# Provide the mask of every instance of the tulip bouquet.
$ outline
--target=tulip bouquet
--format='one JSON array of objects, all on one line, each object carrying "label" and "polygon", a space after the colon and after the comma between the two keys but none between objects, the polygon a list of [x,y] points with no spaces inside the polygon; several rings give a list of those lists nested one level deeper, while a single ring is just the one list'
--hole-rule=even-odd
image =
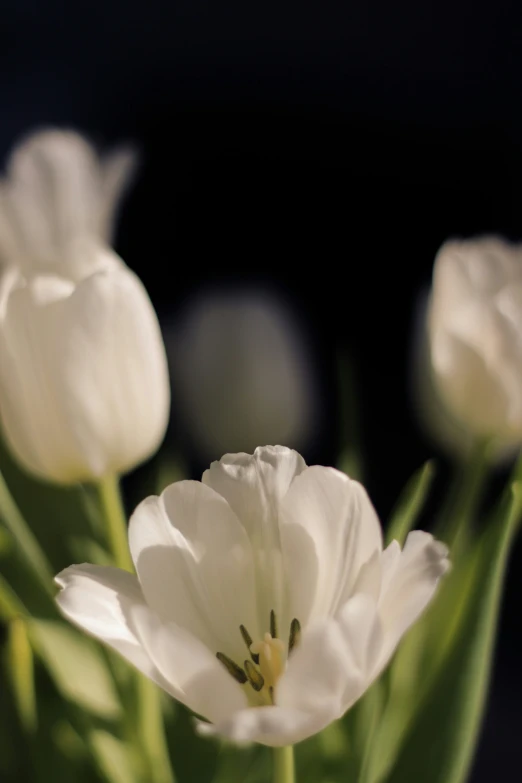
[{"label": "tulip bouquet", "polygon": [[[455,455],[455,483],[428,518],[431,533],[415,529],[430,489],[434,466],[427,462],[408,482],[384,531],[366,491],[352,474],[357,463],[346,442],[337,467],[308,466],[296,450],[282,446],[259,446],[255,439],[297,438],[299,411],[306,419],[315,397],[301,392],[305,381],[294,338],[277,312],[226,299],[189,319],[187,344],[175,355],[190,371],[180,382],[175,360],[172,383],[209,455],[228,437],[218,405],[200,416],[197,408],[208,389],[200,321],[226,318],[228,346],[240,337],[248,345],[243,391],[234,402],[234,436],[241,440],[244,409],[252,453],[230,453],[212,462],[199,481],[189,480],[176,465],[177,481],[165,481],[165,471],[147,473],[128,523],[120,492],[120,477],[157,452],[169,420],[170,393],[166,354],[156,314],[140,281],[110,247],[115,210],[133,170],[133,153],[122,149],[103,159],[77,134],[51,130],[27,138],[14,152],[0,190],[0,396],[0,619],[2,630],[0,768],[3,781],[71,780],[115,783],[352,781],[359,783],[463,783],[468,779],[485,705],[506,562],[522,512],[521,467],[515,459],[522,435],[522,250],[495,238],[445,244],[438,255],[415,365],[419,407],[435,438]],[[514,463],[504,491],[483,519],[482,494],[492,464],[511,458]],[[245,337],[252,313],[256,325],[251,335],[273,336],[273,352],[258,352],[263,372],[258,371],[256,344]],[[258,386],[275,373],[285,377],[282,416],[269,382],[261,395]],[[276,416],[245,409],[250,390],[260,410],[266,396]],[[213,327],[213,356],[222,350]]]}]

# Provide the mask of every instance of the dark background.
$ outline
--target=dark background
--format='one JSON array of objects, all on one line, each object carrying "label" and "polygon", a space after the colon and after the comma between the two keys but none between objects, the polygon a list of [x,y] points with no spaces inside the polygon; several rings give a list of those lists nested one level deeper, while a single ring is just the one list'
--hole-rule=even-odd
[{"label": "dark background", "polygon": [[[199,0],[78,2],[11,0],[2,4],[0,63],[0,153],[4,157],[20,133],[48,124],[77,127],[100,144],[133,139],[143,151],[141,171],[123,212],[116,248],[142,278],[163,320],[169,318],[202,286],[249,282],[269,287],[285,298],[304,327],[325,404],[320,431],[306,454],[308,461],[330,464],[336,459],[339,401],[336,382],[336,354],[348,349],[356,365],[368,488],[384,519],[406,479],[433,451],[413,416],[407,375],[414,308],[419,291],[429,282],[434,255],[446,237],[491,232],[522,239],[522,20],[518,2],[393,2],[377,0],[288,4],[243,2],[219,4]],[[510,573],[491,701],[472,783],[508,776],[521,760],[520,595],[520,544]]]}]

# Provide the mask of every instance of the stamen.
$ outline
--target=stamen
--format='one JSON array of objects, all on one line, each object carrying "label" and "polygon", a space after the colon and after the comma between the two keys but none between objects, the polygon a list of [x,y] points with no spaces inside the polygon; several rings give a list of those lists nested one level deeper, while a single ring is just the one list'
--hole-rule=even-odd
[{"label": "stamen", "polygon": [[265,681],[261,674],[253,664],[250,660],[245,660],[244,665],[247,677],[253,689],[257,692],[261,691],[264,686]]},{"label": "stamen", "polygon": [[244,625],[240,625],[240,630],[242,637],[254,663],[259,664],[259,655],[252,653],[250,649],[253,642],[252,638]]},{"label": "stamen", "polygon": [[268,690],[269,690],[269,696],[272,703],[274,703],[274,687],[272,686],[270,686]]},{"label": "stamen", "polygon": [[223,653],[217,652],[216,655],[217,659],[223,664],[231,676],[235,679],[241,684],[245,684],[247,681],[247,676],[242,668],[236,664],[236,663]]},{"label": "stamen", "polygon": [[291,623],[290,627],[290,631],[288,651],[289,656],[295,646],[299,645],[301,634],[301,627],[299,622],[295,617]]},{"label": "stamen", "polygon": [[271,637],[275,639],[277,636],[277,627],[276,616],[274,610],[271,610],[270,615],[270,631]]}]

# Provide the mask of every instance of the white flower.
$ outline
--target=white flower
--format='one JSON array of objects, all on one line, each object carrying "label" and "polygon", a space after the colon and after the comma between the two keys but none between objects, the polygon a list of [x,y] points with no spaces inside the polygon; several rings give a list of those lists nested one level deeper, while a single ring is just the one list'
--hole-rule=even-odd
[{"label": "white flower", "polygon": [[99,248],[97,252],[95,270],[78,282],[69,277],[45,274],[25,278],[15,267],[8,268],[0,278],[0,418],[8,444],[18,459],[27,469],[43,478],[62,483],[91,480],[130,469],[153,453],[164,436],[169,412],[169,385],[165,352],[156,316],[142,283],[111,250]]},{"label": "white flower", "polygon": [[91,145],[77,133],[70,131],[49,130],[32,134],[16,147],[9,160],[7,175],[0,185],[0,265],[16,265],[26,274],[46,273],[64,275],[78,279],[92,271],[92,265],[97,263],[97,248],[111,245],[115,211],[135,166],[135,155],[128,148],[121,148],[103,158],[99,158]]},{"label": "white flower", "polygon": [[385,667],[401,637],[427,606],[448,563],[446,547],[424,532],[410,533],[402,553],[396,541],[383,551],[379,521],[363,487],[335,469],[307,466],[297,452],[281,447],[264,447],[253,454],[226,455],[203,474],[202,482],[184,481],[169,486],[160,497],[149,497],[138,506],[130,521],[129,540],[137,576],[110,567],[72,566],[59,574],[56,581],[63,588],[57,599],[64,616],[120,653],[174,697],[210,722],[198,724],[204,732],[220,734],[238,742],[255,741],[272,747],[295,743],[317,732],[346,711]]},{"label": "white flower", "polygon": [[275,297],[256,291],[240,290],[206,294],[192,304],[177,327],[166,331],[165,338],[168,354],[173,366],[173,392],[178,410],[199,453],[204,459],[213,458],[227,451],[252,451],[260,441],[283,442],[295,447],[302,447],[314,431],[318,411],[311,367],[299,329],[281,303]]},{"label": "white flower", "polygon": [[495,438],[506,446],[522,441],[522,246],[512,245],[495,236],[468,241],[451,241],[442,246],[435,261],[432,291],[428,314],[428,338],[434,387],[448,413],[462,429],[475,438]]}]

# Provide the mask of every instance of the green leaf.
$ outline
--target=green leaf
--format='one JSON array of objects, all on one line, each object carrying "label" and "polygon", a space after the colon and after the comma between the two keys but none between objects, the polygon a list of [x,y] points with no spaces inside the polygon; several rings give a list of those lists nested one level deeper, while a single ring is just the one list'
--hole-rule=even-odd
[{"label": "green leaf", "polygon": [[443,652],[438,670],[417,711],[416,717],[404,742],[393,771],[388,779],[389,783],[420,780],[424,783],[464,783],[469,773],[483,714],[489,681],[502,589],[509,553],[522,512],[522,484],[515,483],[499,521],[488,526],[461,567],[466,576],[461,585],[465,589],[451,601],[446,602],[448,631],[441,648]]},{"label": "green leaf", "polygon": [[37,717],[36,698],[34,680],[34,666],[32,650],[28,635],[25,621],[20,617],[16,617],[9,622],[8,629],[7,649],[6,661],[15,704],[21,724],[25,732],[32,734],[37,729]]},{"label": "green leaf", "polygon": [[18,508],[1,473],[0,474],[0,518],[10,532],[25,560],[39,581],[40,585],[49,595],[53,595],[53,571],[51,567],[32,532]]},{"label": "green leaf", "polygon": [[54,621],[31,619],[28,623],[35,650],[42,659],[62,696],[72,701],[89,712],[102,718],[111,719],[118,717],[121,712],[121,706],[104,656],[99,646],[90,638],[79,633],[74,629],[59,621]]},{"label": "green leaf", "polygon": [[99,730],[95,730],[90,733],[89,738],[89,744],[100,770],[109,783],[134,783],[139,779],[131,760],[133,755],[129,753],[129,747],[119,739],[107,731]]},{"label": "green leaf", "polygon": [[409,480],[399,498],[391,516],[386,535],[386,544],[396,539],[402,547],[408,533],[413,527],[424,505],[434,477],[434,465],[433,461],[427,461]]}]

